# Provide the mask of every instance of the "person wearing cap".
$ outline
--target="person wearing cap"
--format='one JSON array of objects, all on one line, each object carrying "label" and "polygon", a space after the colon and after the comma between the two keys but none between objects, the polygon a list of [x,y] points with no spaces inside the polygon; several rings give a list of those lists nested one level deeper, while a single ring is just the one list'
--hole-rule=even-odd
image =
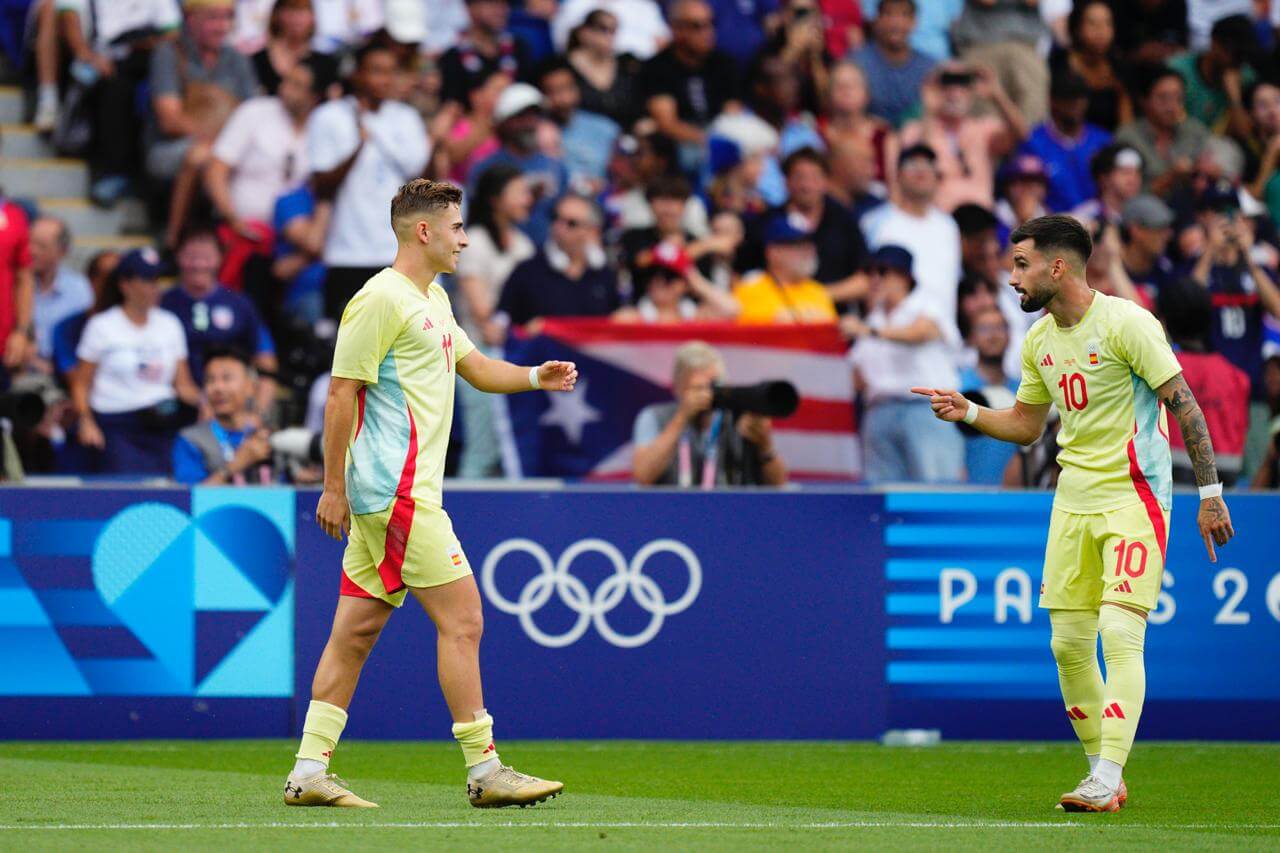
[{"label": "person wearing cap", "polygon": [[77,346],[78,365],[71,375],[71,396],[78,419],[77,439],[83,446],[97,450],[97,466],[99,473],[168,475],[172,442],[184,419],[179,402],[193,408],[199,405],[201,395],[188,370],[186,337],[179,319],[159,306],[161,259],[153,249],[137,249],[126,254],[109,277]]},{"label": "person wearing cap", "polygon": [[500,146],[493,154],[476,164],[472,172],[473,179],[494,165],[501,164],[514,166],[523,172],[534,194],[535,202],[529,218],[521,227],[536,245],[545,242],[549,232],[554,204],[569,186],[569,172],[563,160],[549,156],[539,148],[539,128],[544,119],[542,92],[528,83],[516,82],[502,91],[494,110],[494,121]]},{"label": "person wearing cap", "polygon": [[1175,218],[1174,212],[1160,198],[1143,193],[1130,200],[1124,207],[1120,220],[1122,246],[1120,254],[1125,273],[1144,298],[1148,306],[1154,305],[1160,291],[1174,279],[1174,267],[1167,254]]},{"label": "person wearing cap", "polygon": [[935,151],[926,145],[914,145],[901,150],[897,163],[897,193],[894,200],[867,213],[860,222],[869,248],[892,244],[906,248],[913,258],[913,273],[920,290],[948,317],[954,316],[956,308],[956,286],[962,276],[960,236],[955,220],[934,203],[940,179]]},{"label": "person wearing cap", "polygon": [[1116,223],[1120,221],[1124,205],[1141,192],[1143,184],[1143,160],[1137,150],[1121,143],[1113,143],[1096,152],[1090,164],[1090,172],[1095,188],[1095,196],[1083,202],[1069,213],[1088,225],[1104,222]]},{"label": "person wearing cap", "polygon": [[58,32],[72,58],[72,75],[90,91],[93,138],[87,153],[93,178],[91,196],[97,203],[112,204],[129,189],[130,176],[138,171],[140,154],[135,103],[140,88],[148,78],[154,45],[174,37],[183,19],[178,0],[154,0],[148,3],[91,2],[87,0],[54,0],[58,18]]},{"label": "person wearing cap", "polygon": [[394,234],[386,227],[386,212],[403,182],[422,174],[429,160],[430,145],[421,116],[411,106],[390,100],[398,65],[392,49],[374,42],[357,52],[352,96],[323,104],[311,113],[306,129],[307,154],[312,170],[312,183],[318,202],[332,202],[332,216],[322,258],[328,269],[325,284],[325,314],[337,321],[349,299],[367,281],[394,258],[397,246]]},{"label": "person wearing cap", "polygon": [[1084,80],[1073,72],[1066,70],[1053,75],[1050,91],[1048,119],[1035,127],[1019,149],[1020,153],[1034,155],[1043,162],[1047,180],[1046,208],[1054,212],[1069,211],[1094,196],[1096,190],[1090,169],[1091,161],[1097,153],[1110,143],[1110,133],[1085,121],[1089,100],[1089,89]]},{"label": "person wearing cap", "polygon": [[508,29],[510,14],[510,3],[506,0],[467,0],[468,26],[459,36],[454,46],[444,53],[439,63],[443,82],[442,96],[446,103],[466,105],[468,92],[495,71],[504,73],[512,80],[526,80],[531,62],[528,46]]},{"label": "person wearing cap", "polygon": [[1048,213],[1045,202],[1048,191],[1048,177],[1043,163],[1036,155],[1021,154],[1008,161],[999,171],[997,181],[1000,197],[993,210],[1001,225],[1002,243],[1006,242],[1008,233],[1024,222]]},{"label": "person wearing cap", "polygon": [[1145,185],[1154,194],[1163,196],[1188,179],[1193,169],[1194,160],[1210,135],[1208,128],[1196,118],[1187,114],[1184,81],[1179,72],[1167,67],[1159,67],[1148,72],[1138,89],[1138,104],[1141,116],[1118,129],[1114,139],[1135,149],[1143,156]]},{"label": "person wearing cap", "polygon": [[675,323],[697,320],[733,320],[739,313],[739,303],[730,293],[712,284],[698,269],[685,247],[676,242],[660,242],[648,252],[648,262],[638,273],[636,280],[644,295],[638,299],[634,308],[623,308],[613,318],[624,322]]},{"label": "person wearing cap", "polygon": [[733,294],[740,308],[738,319],[740,323],[831,323],[837,321],[837,313],[833,302],[825,287],[814,279],[819,264],[812,233],[792,222],[789,217],[779,216],[772,219],[764,233],[765,251],[765,267],[762,272],[738,285]]},{"label": "person wearing cap", "polygon": [[959,342],[950,319],[915,284],[912,253],[900,245],[882,245],[870,258],[869,312],[865,321],[852,316],[842,319],[842,329],[856,341],[849,354],[864,409],[861,431],[864,444],[864,472],[869,483],[916,482],[927,483],[958,482],[964,476],[964,445],[961,433],[953,426],[936,420],[927,401],[912,397],[907,389],[921,383],[928,387],[954,387],[958,380],[952,353]]}]

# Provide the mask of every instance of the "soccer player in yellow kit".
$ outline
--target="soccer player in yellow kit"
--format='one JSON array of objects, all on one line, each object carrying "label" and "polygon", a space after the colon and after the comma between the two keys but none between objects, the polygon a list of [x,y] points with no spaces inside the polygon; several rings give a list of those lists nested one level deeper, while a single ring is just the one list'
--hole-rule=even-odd
[{"label": "soccer player in yellow kit", "polygon": [[[1165,562],[1171,503],[1171,456],[1165,428],[1165,408],[1172,412],[1182,431],[1200,489],[1198,525],[1211,561],[1217,561],[1213,544],[1224,545],[1234,535],[1203,414],[1187,386],[1157,318],[1135,303],[1093,291],[1086,282],[1085,265],[1093,248],[1086,230],[1071,216],[1047,216],[1028,221],[1010,235],[1014,261],[1010,280],[1026,312],[1048,309],[1027,334],[1022,349],[1022,378],[1013,408],[997,410],[975,405],[953,390],[912,388],[929,397],[937,418],[967,423],[995,438],[1029,445],[1041,435],[1050,405],[1056,405],[1061,418],[1058,461],[1061,469],[1052,511],[1039,605],[1050,610],[1053,650],[1067,714],[1089,760],[1090,773],[1058,802],[1065,811],[1115,812],[1128,797],[1121,773],[1133,743],[1145,695],[1143,652],[1147,613],[1156,606]],[[1099,635],[1107,671],[1105,682],[1096,659]]]},{"label": "soccer player in yellow kit", "polygon": [[[456,322],[445,290],[435,281],[437,274],[455,271],[459,253],[467,246],[460,209],[462,191],[452,185],[417,179],[402,186],[391,205],[391,222],[399,243],[394,263],[371,278],[345,307],[338,332],[324,424],[324,488],[315,516],[327,534],[339,540],[349,532],[332,632],[316,669],[296,765],[286,781],[284,800],[289,805],[373,807],[328,771],[329,759],[341,735],[360,671],[388,618],[411,592],[438,628],[437,674],[468,769],[467,796],[474,807],[535,804],[558,794],[564,785],[515,772],[500,762],[492,734],[493,720],[483,706],[478,647],[482,630],[481,599],[468,562],[442,506],[443,471],[454,400],[455,372],[479,390],[503,394],[527,390],[570,391],[578,375],[571,362],[547,362],[532,369],[485,357]],[[406,670],[406,678],[422,675],[416,666]]]}]

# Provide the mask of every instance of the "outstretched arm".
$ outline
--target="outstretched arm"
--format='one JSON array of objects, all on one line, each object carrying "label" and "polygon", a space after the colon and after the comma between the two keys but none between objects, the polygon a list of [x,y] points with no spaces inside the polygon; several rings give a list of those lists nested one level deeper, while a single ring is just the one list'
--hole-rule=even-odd
[{"label": "outstretched arm", "polygon": [[[534,389],[531,379],[531,368],[518,366],[502,360],[489,358],[477,349],[470,352],[457,362],[458,373],[474,387],[483,392],[510,394]],[[572,391],[578,375],[574,362],[548,361],[537,367],[537,389],[552,391]]]},{"label": "outstretched arm", "polygon": [[956,391],[952,390],[912,387],[911,392],[929,397],[935,416],[942,420],[954,423],[964,421],[971,408],[975,410],[967,422],[982,432],[997,439],[1029,446],[1041,436],[1046,421],[1050,404],[1035,405],[1017,399],[1013,408],[995,409],[978,406]]},{"label": "outstretched arm", "polygon": [[1219,546],[1225,545],[1234,535],[1229,513],[1220,493],[1221,489],[1215,463],[1212,444],[1203,413],[1181,373],[1159,386],[1156,393],[1178,422],[1197,482],[1204,495],[1204,487],[1217,485],[1217,494],[1201,498],[1198,518],[1198,524],[1211,561],[1216,562],[1215,543]]}]

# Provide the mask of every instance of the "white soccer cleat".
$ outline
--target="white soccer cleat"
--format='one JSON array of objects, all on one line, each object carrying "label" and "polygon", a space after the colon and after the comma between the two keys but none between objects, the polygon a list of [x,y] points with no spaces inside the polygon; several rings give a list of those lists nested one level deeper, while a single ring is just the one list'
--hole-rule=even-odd
[{"label": "white soccer cleat", "polygon": [[1120,789],[1111,789],[1091,773],[1083,779],[1075,789],[1062,795],[1059,805],[1067,812],[1114,812],[1119,810],[1121,806]]}]

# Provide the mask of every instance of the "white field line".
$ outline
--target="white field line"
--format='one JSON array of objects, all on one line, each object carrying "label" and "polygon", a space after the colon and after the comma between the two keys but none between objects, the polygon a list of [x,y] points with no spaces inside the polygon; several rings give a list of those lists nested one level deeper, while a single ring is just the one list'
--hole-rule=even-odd
[{"label": "white field line", "polygon": [[[469,829],[518,828],[613,829],[646,828],[679,829],[857,829],[865,828],[1012,829],[1097,829],[1101,821],[1052,822],[984,821],[892,821],[856,820],[805,823],[713,821],[703,822],[600,822],[580,821],[430,822],[292,822],[180,823],[54,824],[0,825],[0,831],[176,830],[289,829],[328,829],[339,828],[372,829]],[[1108,829],[1173,830],[1280,830],[1280,823],[1222,824],[1133,824],[1111,824]]]}]

